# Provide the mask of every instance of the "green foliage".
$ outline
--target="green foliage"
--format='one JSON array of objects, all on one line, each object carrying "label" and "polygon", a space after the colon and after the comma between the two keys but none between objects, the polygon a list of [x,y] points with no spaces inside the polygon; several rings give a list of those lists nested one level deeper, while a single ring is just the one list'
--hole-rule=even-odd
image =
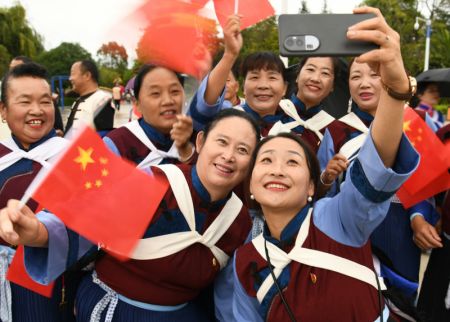
[{"label": "green foliage", "polygon": [[[426,27],[424,22],[420,22],[420,28],[416,32],[414,29],[415,17],[425,18],[417,11],[417,0],[365,0],[363,3],[380,9],[389,25],[399,33],[401,37],[401,46],[402,54],[405,66],[411,75],[416,75],[423,71],[424,64],[425,48]],[[449,53],[450,43],[450,36],[449,32],[450,26],[450,0],[434,0],[435,8],[430,6],[433,32],[431,38],[429,68],[450,67],[450,57]],[[424,1],[430,3],[432,0]]]},{"label": "green foliage", "polygon": [[102,86],[110,88],[113,87],[114,81],[123,76],[115,69],[110,68],[103,66],[99,66],[100,79],[99,80],[99,86]]},{"label": "green foliage", "polygon": [[19,4],[18,4],[10,8],[0,8],[0,44],[7,49],[9,57],[13,57],[21,55],[27,56],[33,59],[44,50],[42,42],[42,37],[33,29],[27,23],[25,9]]},{"label": "green foliage", "polygon": [[57,47],[53,49],[43,53],[39,55],[36,61],[45,66],[48,70],[50,76],[59,75],[69,75],[71,66],[75,61],[86,59],[92,59],[91,54],[85,49],[77,43],[68,43],[64,42]]},{"label": "green foliage", "polygon": [[276,17],[271,17],[247,29],[242,32],[243,40],[243,46],[241,50],[240,57],[244,57],[251,53],[259,51],[271,51],[277,53],[279,52],[278,43],[278,30],[277,26]]},{"label": "green foliage", "polygon": [[0,77],[5,74],[9,67],[9,62],[10,64],[11,57],[6,47],[2,45],[0,45]]},{"label": "green foliage", "polygon": [[434,108],[442,113],[442,114],[447,115],[447,111],[449,107],[447,104],[440,104],[442,105],[438,105],[434,106]]}]

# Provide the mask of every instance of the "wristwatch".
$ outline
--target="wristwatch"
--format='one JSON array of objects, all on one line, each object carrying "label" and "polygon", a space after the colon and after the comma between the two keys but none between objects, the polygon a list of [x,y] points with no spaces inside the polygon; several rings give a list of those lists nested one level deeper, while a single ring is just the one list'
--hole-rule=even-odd
[{"label": "wristwatch", "polygon": [[397,100],[405,101],[409,101],[416,92],[417,88],[417,82],[415,78],[411,76],[408,76],[409,82],[409,87],[408,92],[404,93],[399,93],[395,91],[390,88],[383,82],[381,82],[383,87],[386,91],[388,95]]}]

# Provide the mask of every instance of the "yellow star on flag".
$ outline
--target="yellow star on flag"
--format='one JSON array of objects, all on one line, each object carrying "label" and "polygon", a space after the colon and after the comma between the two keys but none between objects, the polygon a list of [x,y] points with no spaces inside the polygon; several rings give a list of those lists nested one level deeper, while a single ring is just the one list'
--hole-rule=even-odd
[{"label": "yellow star on flag", "polygon": [[83,171],[85,171],[88,164],[91,163],[95,163],[91,156],[93,149],[91,148],[84,150],[83,148],[79,147],[78,146],[79,156],[73,160],[77,163],[80,163],[81,166]]},{"label": "yellow star on flag", "polygon": [[88,182],[85,183],[85,188],[87,189],[91,189],[92,187],[92,183],[88,181]]},{"label": "yellow star on flag", "polygon": [[101,176],[105,177],[108,176],[109,172],[107,169],[102,169],[101,172]]},{"label": "yellow star on flag", "polygon": [[102,156],[99,160],[101,164],[107,164],[108,163],[108,159],[103,157]]},{"label": "yellow star on flag", "polygon": [[100,180],[96,180],[95,182],[95,186],[98,188],[100,188],[102,185],[102,181]]},{"label": "yellow star on flag", "polygon": [[403,123],[403,132],[411,131],[410,124],[411,126],[411,121],[409,120]]}]

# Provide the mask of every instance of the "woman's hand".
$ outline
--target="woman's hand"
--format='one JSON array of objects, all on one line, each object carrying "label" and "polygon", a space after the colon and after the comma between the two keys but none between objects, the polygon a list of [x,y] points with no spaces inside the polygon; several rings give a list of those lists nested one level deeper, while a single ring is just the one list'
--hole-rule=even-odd
[{"label": "woman's hand", "polygon": [[20,205],[19,200],[9,200],[6,208],[3,208],[0,212],[0,237],[10,244],[16,245],[20,244],[23,245],[41,247],[47,246],[48,242],[48,232],[44,225],[36,218],[34,213],[26,205],[19,209]]},{"label": "woman's hand", "polygon": [[353,10],[354,13],[374,13],[376,17],[358,23],[350,27],[347,33],[348,39],[367,41],[378,44],[380,48],[367,52],[356,58],[356,61],[360,63],[368,63],[381,77],[382,82],[388,87],[396,92],[403,93],[407,92],[409,88],[409,81],[403,63],[400,47],[400,35],[388,25],[379,9],[370,7],[360,7]]},{"label": "woman's hand", "polygon": [[[398,93],[408,93],[410,90],[409,80],[403,64],[400,48],[400,35],[390,27],[386,22],[379,9],[368,7],[355,8],[353,13],[374,13],[375,17],[358,23],[350,27],[347,33],[347,37],[352,40],[368,41],[380,45],[379,49],[375,49],[361,55],[355,59],[361,63],[367,63],[380,74],[382,83],[392,91]],[[375,146],[379,156],[383,162],[384,166],[388,168],[392,167],[396,159],[398,149],[403,133],[403,112],[405,102],[390,96],[386,90],[382,90],[381,92],[376,114],[372,124],[371,135]]]},{"label": "woman's hand", "polygon": [[178,150],[180,157],[180,159],[184,161],[188,161],[193,154],[193,146],[190,140],[191,136],[193,132],[193,122],[191,117],[184,115],[177,115],[177,122],[175,122],[170,132],[171,139],[173,140]]},{"label": "woman's hand", "polygon": [[411,227],[413,231],[413,240],[417,246],[423,250],[428,250],[432,248],[438,248],[443,247],[442,241],[436,229],[431,225],[420,215],[413,217],[411,223]]},{"label": "woman's hand", "polygon": [[328,163],[326,167],[326,168],[321,175],[321,180],[323,184],[327,185],[331,185],[341,173],[347,170],[348,164],[349,163],[346,157],[341,154],[337,154],[333,156],[333,157]]}]

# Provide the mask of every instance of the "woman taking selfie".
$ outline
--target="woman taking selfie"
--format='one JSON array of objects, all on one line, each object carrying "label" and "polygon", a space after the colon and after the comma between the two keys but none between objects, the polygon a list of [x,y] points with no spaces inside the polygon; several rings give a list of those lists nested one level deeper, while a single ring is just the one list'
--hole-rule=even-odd
[{"label": "woman taking selfie", "polygon": [[237,250],[234,263],[234,295],[232,301],[232,313],[236,321],[386,321],[389,314],[380,293],[385,287],[374,271],[370,248],[367,241],[372,231],[380,224],[387,212],[390,198],[417,166],[419,157],[402,133],[404,102],[396,94],[401,93],[405,95],[412,91],[402,60],[398,34],[388,26],[378,9],[363,7],[355,9],[355,13],[374,13],[377,17],[359,23],[349,28],[347,36],[351,39],[376,42],[381,48],[361,55],[357,60],[377,65],[382,81],[390,91],[382,91],[377,113],[370,132],[358,156],[348,171],[346,183],[335,197],[322,199],[314,203],[320,173],[317,159],[305,143],[290,134],[282,134],[264,139],[257,145],[250,183],[250,191],[261,207],[266,223],[263,233],[252,241]]}]

